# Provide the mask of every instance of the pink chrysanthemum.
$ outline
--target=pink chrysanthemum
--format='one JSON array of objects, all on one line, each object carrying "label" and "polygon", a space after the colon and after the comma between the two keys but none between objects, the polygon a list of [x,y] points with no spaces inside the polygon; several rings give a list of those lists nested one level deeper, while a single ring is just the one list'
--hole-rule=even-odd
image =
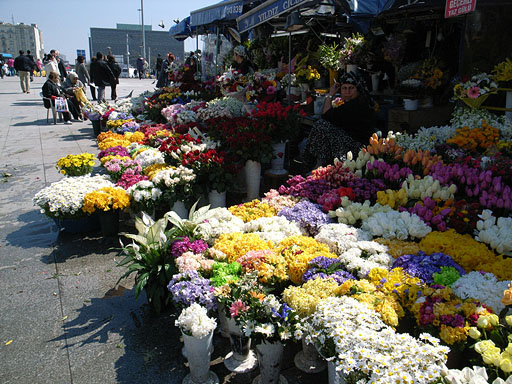
[{"label": "pink chrysanthemum", "polygon": [[480,95],[480,88],[476,86],[473,86],[467,90],[467,94],[469,98],[474,99],[478,98]]}]

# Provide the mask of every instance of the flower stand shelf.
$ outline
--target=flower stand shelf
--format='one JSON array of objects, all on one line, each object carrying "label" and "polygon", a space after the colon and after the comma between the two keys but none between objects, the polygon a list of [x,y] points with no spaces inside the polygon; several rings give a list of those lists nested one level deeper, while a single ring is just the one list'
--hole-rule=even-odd
[{"label": "flower stand shelf", "polygon": [[401,108],[391,108],[388,112],[388,131],[414,133],[422,126],[426,127],[437,126],[448,124],[453,110],[453,105],[445,105],[443,106],[437,106],[427,109],[420,109],[413,111],[408,111]]}]

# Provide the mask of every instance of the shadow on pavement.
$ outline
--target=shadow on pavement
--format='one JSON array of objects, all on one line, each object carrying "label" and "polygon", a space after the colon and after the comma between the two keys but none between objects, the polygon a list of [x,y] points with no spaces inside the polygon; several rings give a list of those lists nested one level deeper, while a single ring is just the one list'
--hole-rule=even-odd
[{"label": "shadow on pavement", "polygon": [[57,228],[52,221],[38,211],[34,210],[21,214],[17,218],[18,222],[23,223],[20,228],[10,233],[6,236],[6,240],[9,245],[23,248],[46,247],[51,247],[56,241],[58,234]]},{"label": "shadow on pavement", "polygon": [[43,106],[42,100],[37,100],[35,101],[30,101],[14,102],[10,105],[15,106],[32,106],[39,105]]},{"label": "shadow on pavement", "polygon": [[[46,122],[46,118],[42,119],[39,119],[34,121],[30,121],[22,122],[11,124],[13,126],[29,126],[31,127],[35,125],[50,125],[50,124]],[[53,125],[52,123],[51,125]]]}]

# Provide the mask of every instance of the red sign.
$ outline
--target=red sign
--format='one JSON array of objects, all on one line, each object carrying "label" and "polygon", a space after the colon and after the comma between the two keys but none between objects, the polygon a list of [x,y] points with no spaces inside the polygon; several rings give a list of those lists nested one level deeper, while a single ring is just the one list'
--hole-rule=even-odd
[{"label": "red sign", "polygon": [[445,18],[453,17],[468,13],[474,11],[476,7],[476,0],[446,0],[445,14]]}]

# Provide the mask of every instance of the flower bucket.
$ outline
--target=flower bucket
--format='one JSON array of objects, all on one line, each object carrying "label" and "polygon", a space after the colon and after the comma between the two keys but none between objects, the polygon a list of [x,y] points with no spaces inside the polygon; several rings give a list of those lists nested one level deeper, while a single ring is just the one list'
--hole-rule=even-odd
[{"label": "flower bucket", "polygon": [[347,64],[346,67],[346,71],[347,73],[351,72],[357,74],[358,72],[358,66],[355,64]]},{"label": "flower bucket", "polygon": [[305,101],[307,97],[307,92],[309,92],[309,84],[305,83],[301,83],[303,84],[300,84],[301,98],[302,101]]},{"label": "flower bucket", "polygon": [[322,359],[318,353],[314,344],[307,344],[303,337],[302,342],[302,351],[296,354],[294,360],[295,366],[300,370],[307,373],[317,373],[325,370],[326,366],[326,362]]},{"label": "flower bucket", "polygon": [[418,109],[418,100],[416,99],[403,99],[403,102],[404,110],[410,111],[414,111]]},{"label": "flower bucket", "polygon": [[188,211],[183,201],[177,201],[171,206],[170,210],[176,212],[180,218],[185,219],[189,218],[188,217]]},{"label": "flower bucket", "polygon": [[326,98],[325,96],[317,96],[314,102],[314,114],[317,115],[322,115],[323,110]]},{"label": "flower bucket", "polygon": [[254,370],[257,366],[257,360],[254,352],[250,350],[251,342],[251,338],[244,336],[239,327],[233,319],[227,317],[228,328],[231,348],[231,352],[225,356],[224,364],[229,371],[239,373],[246,373]]},{"label": "flower bucket", "polygon": [[261,178],[261,163],[252,160],[248,160],[245,165],[245,178],[247,189],[247,200],[251,201],[259,197]]},{"label": "flower bucket", "polygon": [[281,141],[281,142],[272,144],[273,150],[273,158],[271,161],[271,173],[277,175],[282,174],[286,174],[287,170],[284,167],[285,156],[286,146],[286,142]]},{"label": "flower bucket", "polygon": [[332,69],[329,69],[329,84],[330,88],[334,83],[334,79],[335,80],[337,81],[338,77],[338,72]]},{"label": "flower bucket", "polygon": [[85,233],[93,231],[99,229],[99,223],[97,215],[90,215],[86,216],[77,218],[52,218],[58,228],[60,232],[73,233]]},{"label": "flower bucket", "polygon": [[287,384],[287,380],[280,374],[281,368],[281,364],[284,348],[283,344],[280,342],[264,342],[256,345],[256,351],[258,358],[258,362],[260,369],[260,374],[252,382],[252,384]]},{"label": "flower bucket", "polygon": [[111,210],[109,211],[99,211],[98,214],[99,221],[102,234],[105,237],[116,236],[119,231],[119,210]]},{"label": "flower bucket", "polygon": [[92,122],[94,136],[97,137],[101,132],[101,125],[100,120],[91,120],[91,124]]},{"label": "flower bucket", "polygon": [[215,190],[208,192],[208,200],[210,205],[210,209],[222,207],[226,207],[226,191],[222,192],[219,192]]},{"label": "flower bucket", "polygon": [[182,383],[185,384],[201,384],[199,383],[216,384],[220,381],[214,372],[210,371],[210,361],[213,331],[210,334],[202,338],[198,338],[181,333],[183,336],[184,346],[189,364],[190,372],[184,379]]},{"label": "flower bucket", "polygon": [[328,371],[328,383],[331,384],[346,384],[346,382],[344,378],[344,375],[340,372],[336,371],[334,362],[329,362],[327,363]]}]

